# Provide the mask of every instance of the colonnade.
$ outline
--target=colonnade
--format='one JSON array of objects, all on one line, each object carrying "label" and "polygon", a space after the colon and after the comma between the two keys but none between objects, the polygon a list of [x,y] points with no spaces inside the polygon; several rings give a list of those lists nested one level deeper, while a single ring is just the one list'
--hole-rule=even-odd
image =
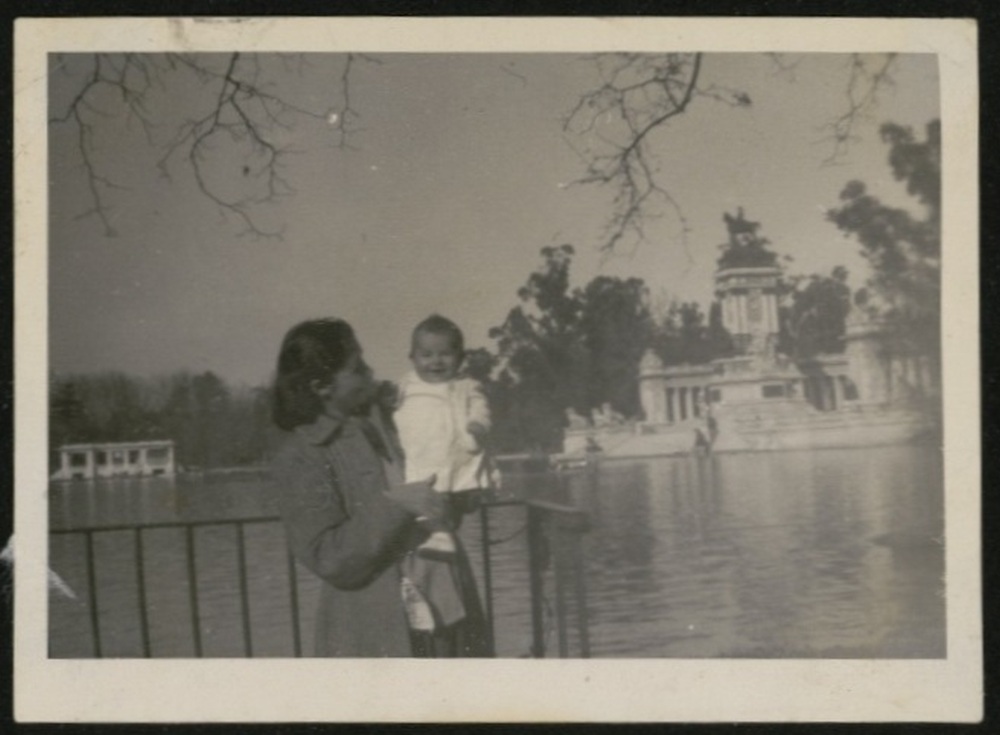
[{"label": "colonnade", "polygon": [[850,377],[843,375],[821,375],[805,377],[802,381],[804,396],[817,410],[828,411],[836,410],[845,402],[854,401],[859,399],[858,389]]},{"label": "colonnade", "polygon": [[[847,402],[852,402],[859,399],[858,389],[850,377],[843,375],[811,375],[798,380],[786,383],[789,392],[782,394],[791,397],[797,394],[802,396],[819,411],[835,411]],[[663,419],[668,423],[675,423],[704,417],[708,398],[708,388],[704,386],[675,386],[664,388]],[[760,399],[768,398],[762,392]],[[764,386],[762,382],[760,390],[763,391]]]},{"label": "colonnade", "polygon": [[928,395],[933,393],[937,387],[928,357],[911,355],[907,356],[893,355],[889,361],[889,380],[888,393],[890,398],[895,400],[906,399],[916,395]]},{"label": "colonnade", "polygon": [[665,389],[666,420],[671,423],[702,417],[702,401],[708,389],[701,386],[682,386],[680,387],[669,387]]},{"label": "colonnade", "polygon": [[150,441],[146,442],[66,445],[60,448],[60,467],[54,479],[92,479],[96,477],[129,476],[147,476],[159,474],[171,476],[175,473],[174,446],[173,441]]}]

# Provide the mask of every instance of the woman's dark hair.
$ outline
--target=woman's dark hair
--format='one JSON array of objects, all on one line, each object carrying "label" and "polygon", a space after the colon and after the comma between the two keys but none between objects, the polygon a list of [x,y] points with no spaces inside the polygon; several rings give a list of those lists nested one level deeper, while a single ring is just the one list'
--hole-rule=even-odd
[{"label": "woman's dark hair", "polygon": [[432,314],[417,325],[414,329],[411,336],[411,357],[415,351],[417,336],[426,333],[449,337],[460,358],[464,355],[464,336],[459,327],[452,320],[437,314]]},{"label": "woman's dark hair", "polygon": [[291,430],[299,425],[311,423],[320,413],[323,407],[320,398],[312,388],[312,381],[328,382],[360,348],[351,326],[342,319],[329,318],[306,321],[295,326],[285,335],[279,353],[273,392],[272,417],[276,425],[285,430]]}]

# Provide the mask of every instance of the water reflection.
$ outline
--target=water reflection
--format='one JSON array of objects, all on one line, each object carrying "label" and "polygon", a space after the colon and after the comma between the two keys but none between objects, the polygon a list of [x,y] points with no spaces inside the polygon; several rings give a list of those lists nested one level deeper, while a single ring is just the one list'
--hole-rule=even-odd
[{"label": "water reflection", "polygon": [[50,520],[53,528],[75,528],[95,526],[243,518],[275,512],[275,501],[268,488],[266,472],[260,471],[246,471],[208,477],[194,476],[107,479],[53,484],[50,494]]},{"label": "water reflection", "polygon": [[[592,653],[594,657],[944,657],[945,633],[942,466],[940,454],[920,446],[886,448],[708,456],[605,463],[597,469],[561,475],[547,491],[588,511],[594,525],[584,545]],[[246,474],[211,482],[155,479],[53,486],[50,505],[53,527],[246,517],[275,510],[263,476]],[[509,539],[493,548],[498,655],[515,656],[526,654],[531,637],[523,511],[512,507],[493,513],[490,536]],[[281,527],[257,527],[248,536],[254,655],[290,656],[288,586]],[[240,655],[241,638],[231,528],[199,531],[200,578],[206,656]],[[174,530],[147,533],[147,565],[157,573],[148,595],[154,655],[190,656],[191,623],[185,607],[183,546]],[[111,655],[138,655],[133,556],[126,538],[111,534],[97,545],[103,635]],[[90,656],[85,606],[59,602],[53,605],[51,647],[55,656]],[[79,538],[53,536],[51,558],[57,570],[78,590],[84,587]],[[461,532],[482,581],[478,520],[470,517]],[[313,582],[305,575],[302,618],[306,650],[310,649]]]},{"label": "water reflection", "polygon": [[581,500],[594,514],[597,526],[587,548],[588,579],[591,583],[594,648],[606,655],[763,657],[944,656],[944,631],[941,456],[911,446],[865,450],[733,455],[655,460],[620,468],[607,464],[597,479],[582,480]]}]

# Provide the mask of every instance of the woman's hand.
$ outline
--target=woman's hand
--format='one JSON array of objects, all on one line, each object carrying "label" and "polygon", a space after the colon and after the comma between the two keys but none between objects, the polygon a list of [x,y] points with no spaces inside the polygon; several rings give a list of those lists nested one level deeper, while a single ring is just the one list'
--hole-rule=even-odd
[{"label": "woman's hand", "polygon": [[432,519],[438,519],[444,517],[445,507],[443,494],[435,491],[432,486],[436,479],[436,474],[426,480],[418,482],[414,482],[392,488],[387,492],[387,496],[417,517]]},{"label": "woman's hand", "polygon": [[488,432],[487,426],[477,421],[469,421],[466,427],[467,432],[474,436],[480,441],[484,440]]}]

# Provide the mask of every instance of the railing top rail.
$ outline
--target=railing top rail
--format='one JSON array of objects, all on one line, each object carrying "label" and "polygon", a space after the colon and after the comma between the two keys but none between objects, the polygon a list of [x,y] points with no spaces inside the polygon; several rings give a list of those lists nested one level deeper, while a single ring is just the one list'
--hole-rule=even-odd
[{"label": "railing top rail", "polygon": [[[50,528],[50,534],[96,533],[133,531],[137,529],[150,530],[180,529],[184,528],[257,524],[280,522],[282,517],[275,513],[260,515],[221,519],[170,520],[162,521],[104,524],[90,526],[60,527]],[[585,512],[575,507],[538,499],[505,498],[484,501],[483,505],[488,508],[501,507],[524,506],[559,516],[579,518],[587,516]]]},{"label": "railing top rail", "polygon": [[540,499],[526,499],[523,503],[528,506],[540,510],[556,514],[582,515],[586,515],[586,512],[577,507]]},{"label": "railing top rail", "polygon": [[162,529],[250,524],[277,522],[281,521],[280,515],[274,514],[223,519],[178,520],[111,524],[88,526],[50,528],[50,534],[90,533],[132,531],[138,528],[145,529]]},{"label": "railing top rail", "polygon": [[543,500],[531,499],[525,503],[530,512],[541,512],[547,515],[556,528],[572,532],[579,533],[588,531],[590,527],[590,519],[587,512],[578,508]]}]

